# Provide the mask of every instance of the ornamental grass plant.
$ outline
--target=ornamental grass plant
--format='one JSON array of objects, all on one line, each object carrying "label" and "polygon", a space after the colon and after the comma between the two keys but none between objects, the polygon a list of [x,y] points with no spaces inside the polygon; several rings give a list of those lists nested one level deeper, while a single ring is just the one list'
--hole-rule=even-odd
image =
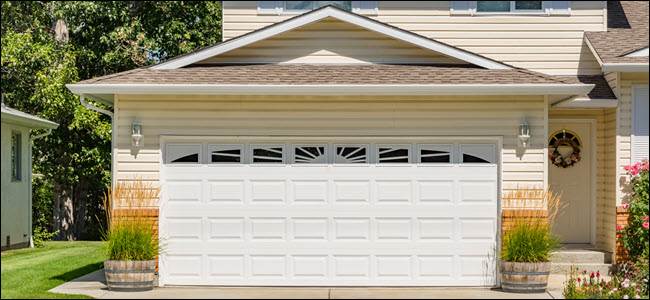
[{"label": "ornamental grass plant", "polygon": [[526,185],[517,185],[514,189],[505,191],[502,197],[504,213],[507,211],[510,222],[502,234],[502,243],[501,260],[509,262],[547,262],[551,254],[560,247],[560,238],[552,232],[553,222],[564,207],[560,202],[561,195],[551,191],[549,187],[543,188]]},{"label": "ornamental grass plant", "polygon": [[112,191],[108,191],[104,198],[108,228],[102,232],[105,245],[104,250],[108,260],[131,261],[143,261],[155,259],[162,251],[156,227],[156,218],[152,217],[151,210],[156,209],[160,193],[160,187],[155,185],[150,181],[146,181],[140,178],[130,181],[117,181]]}]

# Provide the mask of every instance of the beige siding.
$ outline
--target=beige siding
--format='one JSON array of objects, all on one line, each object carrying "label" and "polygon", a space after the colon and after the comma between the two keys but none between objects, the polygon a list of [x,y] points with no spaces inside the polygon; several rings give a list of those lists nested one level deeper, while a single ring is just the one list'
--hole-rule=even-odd
[{"label": "beige siding", "polygon": [[[379,1],[378,15],[367,17],[428,37],[519,67],[556,75],[600,74],[600,66],[583,41],[584,31],[602,31],[605,27],[606,14],[604,1],[573,1],[571,16],[464,16],[450,16],[449,11],[449,1]],[[223,34],[225,40],[235,37],[289,18],[294,15],[257,15],[256,1],[223,1],[223,16],[224,25]]]},{"label": "beige siding", "polygon": [[618,166],[617,162],[618,150],[617,115],[617,108],[612,108],[604,110],[605,128],[605,208],[605,213],[603,221],[603,227],[602,234],[604,239],[603,248],[615,254],[616,244],[616,207],[618,200]]},{"label": "beige siding", "polygon": [[605,248],[607,241],[607,227],[608,215],[613,205],[615,209],[615,204],[614,197],[607,198],[607,181],[606,158],[606,147],[611,147],[606,142],[606,130],[605,115],[602,110],[586,110],[568,109],[564,110],[553,110],[549,111],[549,119],[591,119],[596,120],[596,133],[595,135],[597,148],[596,149],[596,181],[597,181],[596,190],[596,247]]},{"label": "beige siding", "polygon": [[198,63],[225,63],[236,62],[259,63],[458,63],[467,64],[465,62],[444,56],[430,50],[421,48],[405,42],[393,39],[381,34],[347,23],[334,19],[328,18],[321,21],[307,25],[292,31],[278,35],[268,39],[204,60]]},{"label": "beige siding", "polygon": [[[161,152],[159,142],[161,135],[182,135],[215,136],[222,135],[372,136],[503,136],[503,181],[506,188],[515,183],[543,184],[545,173],[545,99],[541,96],[356,96],[210,96],[166,95],[117,95],[118,101],[116,124],[116,175],[119,180],[132,179],[136,174],[156,180],[159,176]],[[516,150],[516,131],[523,117],[527,118],[533,132],[531,148],[522,153]],[[145,147],[135,152],[130,148],[130,126],[136,116],[142,121]]]},{"label": "beige siding", "polygon": [[618,118],[619,147],[618,174],[620,177],[619,182],[623,184],[618,190],[619,194],[617,198],[618,200],[617,204],[620,205],[629,201],[630,197],[631,188],[629,184],[629,180],[623,167],[631,164],[631,134],[632,112],[632,104],[631,100],[632,94],[632,84],[649,84],[649,79],[648,72],[645,73],[619,73],[620,92]]},{"label": "beige siding", "polygon": [[616,96],[618,100],[620,97],[619,80],[619,73],[615,72],[605,72],[603,75],[608,84]]}]

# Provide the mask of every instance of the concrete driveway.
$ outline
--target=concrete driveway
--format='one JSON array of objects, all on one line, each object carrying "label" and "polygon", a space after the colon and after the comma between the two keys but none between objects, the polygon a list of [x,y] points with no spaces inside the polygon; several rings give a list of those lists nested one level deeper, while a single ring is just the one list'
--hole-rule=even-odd
[{"label": "concrete driveway", "polygon": [[411,288],[327,287],[205,287],[191,286],[161,287],[145,292],[112,292],[108,290],[105,284],[104,270],[102,269],[73,280],[50,290],[49,292],[67,294],[81,294],[100,299],[183,299],[191,298],[198,299],[352,299],[506,299],[519,299],[525,296],[526,299],[556,299],[561,298],[561,285],[565,275],[552,275],[549,284],[549,292],[538,294],[519,294],[505,293],[498,289],[482,288],[421,288],[417,287]]}]

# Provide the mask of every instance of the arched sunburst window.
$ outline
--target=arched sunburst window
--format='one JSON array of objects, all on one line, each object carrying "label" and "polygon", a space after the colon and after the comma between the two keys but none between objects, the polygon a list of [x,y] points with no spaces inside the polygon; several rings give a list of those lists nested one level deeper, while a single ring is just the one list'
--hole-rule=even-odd
[{"label": "arched sunburst window", "polygon": [[[582,143],[579,137],[575,132],[568,130],[563,129],[556,132],[551,135],[548,142],[548,147],[554,147],[560,141],[564,140],[568,140],[574,143],[577,147],[582,148]],[[557,146],[561,148],[566,147],[573,147],[566,143],[562,143]]]}]

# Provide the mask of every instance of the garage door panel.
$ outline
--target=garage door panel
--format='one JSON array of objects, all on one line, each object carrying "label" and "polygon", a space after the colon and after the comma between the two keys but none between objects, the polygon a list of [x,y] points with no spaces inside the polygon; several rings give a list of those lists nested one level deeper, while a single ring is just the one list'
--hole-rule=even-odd
[{"label": "garage door panel", "polygon": [[[283,162],[276,164],[248,163],[249,144],[231,143],[241,145],[243,163],[171,164],[162,168],[164,204],[161,213],[161,235],[168,243],[167,255],[161,260],[161,283],[173,285],[305,285],[376,286],[493,285],[495,276],[493,253],[497,241],[498,168],[494,161],[494,145],[486,144],[469,145],[463,149],[457,144],[445,144],[447,151],[464,151],[474,156],[471,164],[455,163],[414,163],[420,161],[413,149],[420,149],[416,143],[406,146],[412,150],[408,163],[377,163],[372,159],[378,159],[375,144],[365,145],[365,161],[353,165],[349,160],[328,158],[329,164],[292,164],[294,148],[290,143],[284,144]],[[191,143],[192,147],[173,148],[181,158],[183,149],[196,152],[198,143]],[[336,151],[338,146],[332,143],[322,143],[323,151]],[[220,145],[203,143],[203,153]],[[311,146],[301,142],[302,148]]]}]

